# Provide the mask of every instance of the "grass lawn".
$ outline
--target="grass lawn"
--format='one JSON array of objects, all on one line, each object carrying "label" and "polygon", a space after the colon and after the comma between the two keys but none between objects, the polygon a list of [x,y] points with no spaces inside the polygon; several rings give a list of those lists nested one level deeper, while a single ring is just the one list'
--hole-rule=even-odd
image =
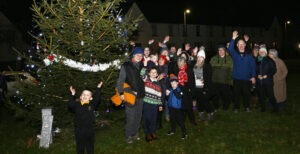
[{"label": "grass lawn", "polygon": [[[177,134],[170,136],[165,135],[170,128],[170,124],[163,120],[163,128],[157,131],[158,139],[151,144],[147,143],[144,139],[143,129],[140,129],[140,134],[143,140],[134,143],[130,145],[125,144],[124,131],[124,110],[114,110],[107,114],[102,116],[111,124],[97,125],[95,140],[95,153],[189,153],[280,153],[286,154],[295,153],[300,153],[300,125],[299,121],[300,117],[299,109],[300,95],[299,97],[300,81],[299,83],[300,74],[290,74],[288,77],[288,99],[285,109],[279,113],[271,113],[269,108],[268,112],[262,113],[257,109],[250,113],[242,112],[235,114],[231,111],[218,111],[215,115],[213,122],[202,122],[198,121],[198,126],[192,126],[187,119],[186,123],[188,139],[184,140],[180,139],[181,135],[179,127],[177,127]],[[34,153],[32,154],[43,153],[59,154],[70,153],[76,153],[75,140],[73,133],[73,125],[63,128],[62,133],[54,137],[54,142],[49,149],[38,149],[39,142],[35,142],[30,148],[27,148],[28,142],[30,138],[34,138],[39,132],[32,129],[23,122],[12,119],[9,113],[2,108],[0,127],[0,154],[11,153]]]}]

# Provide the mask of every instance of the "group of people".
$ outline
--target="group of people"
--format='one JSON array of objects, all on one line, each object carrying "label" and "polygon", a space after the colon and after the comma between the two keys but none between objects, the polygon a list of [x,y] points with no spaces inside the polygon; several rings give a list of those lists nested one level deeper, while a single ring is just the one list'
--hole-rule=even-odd
[{"label": "group of people", "polygon": [[[243,97],[244,111],[251,112],[250,105],[251,89],[255,88],[255,92],[251,95],[258,96],[262,112],[266,111],[265,99],[268,95],[269,104],[273,106],[273,110],[277,112],[286,99],[286,90],[285,79],[287,75],[287,69],[283,61],[278,57],[278,53],[276,49],[267,50],[265,45],[254,46],[251,53],[248,43],[249,37],[239,38],[238,32],[234,31],[232,35],[232,39],[228,45],[219,45],[217,54],[209,61],[206,56],[204,47],[196,47],[192,48],[189,43],[185,44],[184,51],[180,47],[177,51],[175,46],[171,46],[168,50],[167,43],[170,39],[169,35],[165,37],[163,42],[158,43],[158,51],[154,51],[152,45],[155,40],[150,40],[147,47],[143,48],[139,47],[134,48],[132,53],[129,59],[121,65],[119,77],[117,81],[117,92],[125,107],[125,133],[126,143],[130,144],[141,139],[139,134],[139,130],[142,118],[144,126],[145,140],[150,143],[157,139],[156,130],[162,127],[162,118],[164,110],[166,120],[171,122],[171,130],[166,133],[173,136],[176,132],[176,123],[181,127],[181,139],[187,139],[185,120],[187,116],[192,125],[197,125],[195,118],[194,111],[197,110],[199,119],[209,121],[213,120],[213,116],[219,107],[219,100],[221,99],[223,109],[228,111],[232,99],[234,113],[240,112],[240,97]],[[100,99],[100,90],[102,83],[101,81],[93,99],[91,90],[84,90],[81,95],[79,103],[74,102],[75,89],[69,87],[72,95],[68,106],[75,111],[75,132],[77,148],[77,153],[82,153],[86,147],[89,153],[93,153],[94,136],[92,128],[93,117],[92,112]],[[88,128],[84,127],[88,124]]]},{"label": "group of people", "polygon": [[[186,139],[187,135],[185,124],[185,119],[188,118],[192,125],[197,125],[195,118],[194,111],[198,109],[198,115],[200,120],[213,120],[214,113],[218,110],[220,98],[223,110],[228,110],[232,99],[234,113],[240,112],[240,97],[243,97],[244,110],[251,113],[250,104],[250,99],[251,95],[258,96],[262,113],[266,111],[265,99],[267,95],[270,104],[276,113],[279,109],[281,104],[284,104],[286,97],[285,79],[287,75],[287,69],[284,63],[278,56],[278,51],[274,49],[267,50],[265,45],[256,45],[251,50],[248,44],[249,36],[239,37],[238,32],[234,31],[232,34],[232,39],[228,45],[218,45],[218,53],[208,61],[206,56],[204,47],[196,47],[192,48],[189,43],[185,44],[184,51],[180,47],[177,51],[175,46],[168,48],[167,45],[170,37],[166,36],[163,41],[158,43],[158,51],[154,51],[152,45],[155,40],[150,40],[145,48],[138,47],[134,49],[130,59],[124,63],[121,67],[119,78],[117,84],[117,88],[122,100],[124,100],[123,89],[124,83],[128,84],[132,92],[136,97],[134,105],[125,102],[125,113],[126,117],[125,126],[125,132],[126,142],[130,144],[135,140],[140,140],[138,132],[142,117],[144,117],[144,129],[146,141],[150,142],[157,138],[156,133],[156,129],[161,127],[162,112],[165,111],[166,120],[171,122],[171,130],[166,134],[171,135],[175,134],[177,121],[182,131],[182,139]],[[255,92],[251,94],[250,89],[255,87]]]}]

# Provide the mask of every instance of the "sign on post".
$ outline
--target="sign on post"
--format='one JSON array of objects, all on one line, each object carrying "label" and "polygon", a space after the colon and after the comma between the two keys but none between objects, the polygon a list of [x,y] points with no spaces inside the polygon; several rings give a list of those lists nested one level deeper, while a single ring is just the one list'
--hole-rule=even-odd
[{"label": "sign on post", "polygon": [[50,107],[46,107],[48,108],[43,108],[42,111],[42,127],[41,132],[40,145],[38,146],[45,148],[49,148],[49,147],[52,142],[52,125],[53,121],[52,108]]}]

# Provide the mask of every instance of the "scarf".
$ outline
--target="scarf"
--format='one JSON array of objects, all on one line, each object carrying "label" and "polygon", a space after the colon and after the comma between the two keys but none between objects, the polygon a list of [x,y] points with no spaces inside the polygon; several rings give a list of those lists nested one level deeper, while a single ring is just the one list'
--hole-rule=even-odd
[{"label": "scarf", "polygon": [[186,81],[187,83],[188,81],[188,77],[186,71],[187,67],[187,63],[184,67],[185,68],[179,68],[178,79],[180,85],[184,86]]},{"label": "scarf", "polygon": [[86,102],[80,101],[82,106],[85,104],[89,104],[89,101]]},{"label": "scarf", "polygon": [[267,53],[264,57],[258,56],[258,60],[260,61],[264,60],[262,59],[265,58],[267,55]]}]

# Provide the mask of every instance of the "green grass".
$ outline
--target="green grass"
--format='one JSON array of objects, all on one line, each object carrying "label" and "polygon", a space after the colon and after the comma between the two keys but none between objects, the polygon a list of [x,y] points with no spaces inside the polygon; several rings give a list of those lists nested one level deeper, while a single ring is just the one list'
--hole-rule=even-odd
[{"label": "green grass", "polygon": [[[97,124],[95,140],[95,153],[256,153],[281,153],[285,154],[290,153],[300,153],[300,125],[299,121],[300,117],[298,103],[300,100],[298,89],[300,89],[300,84],[298,80],[300,78],[300,74],[290,74],[288,78],[288,98],[285,110],[278,113],[271,113],[270,110],[262,114],[258,109],[250,113],[242,112],[235,114],[231,111],[220,111],[216,113],[213,122],[198,122],[198,126],[193,126],[186,120],[187,132],[189,136],[187,140],[180,140],[181,135],[179,127],[176,128],[178,133],[173,136],[165,135],[170,128],[169,122],[163,121],[163,129],[158,130],[157,133],[159,139],[150,144],[144,141],[143,129],[140,129],[140,134],[143,140],[129,145],[125,144],[124,131],[124,110],[114,111],[102,116],[109,120],[112,124],[101,126]],[[72,125],[64,127],[62,134],[54,137],[54,142],[49,149],[39,149],[37,141],[31,148],[27,148],[28,139],[35,136],[39,133],[26,125],[22,121],[18,121],[11,118],[7,111],[3,111],[0,123],[0,153],[23,153],[48,153],[53,154],[76,153],[75,140],[73,133],[73,129]]]}]

